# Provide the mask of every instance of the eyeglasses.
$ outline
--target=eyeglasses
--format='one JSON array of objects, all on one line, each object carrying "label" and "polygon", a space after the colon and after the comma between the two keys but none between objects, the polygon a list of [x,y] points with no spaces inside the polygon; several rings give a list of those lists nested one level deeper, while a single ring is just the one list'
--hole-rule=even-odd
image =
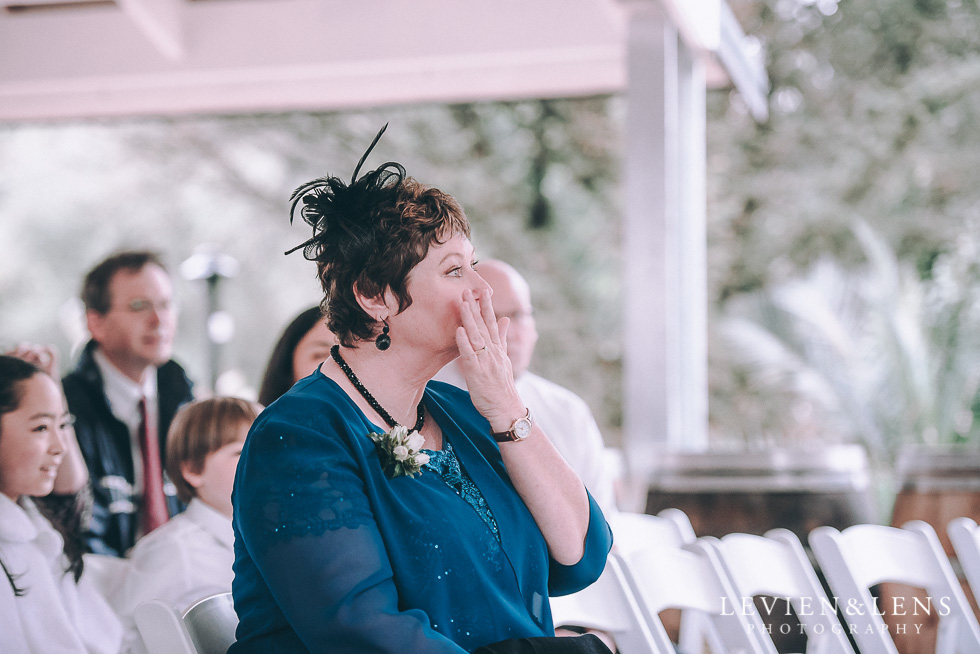
[{"label": "eyeglasses", "polygon": [[152,311],[160,313],[169,312],[173,310],[174,306],[172,301],[168,299],[157,302],[154,302],[146,298],[135,298],[117,309],[136,314],[144,314]]}]

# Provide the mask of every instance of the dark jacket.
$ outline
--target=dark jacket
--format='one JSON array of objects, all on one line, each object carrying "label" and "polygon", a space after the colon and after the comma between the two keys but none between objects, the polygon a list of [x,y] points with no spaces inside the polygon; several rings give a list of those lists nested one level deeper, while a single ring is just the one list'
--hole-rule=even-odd
[{"label": "dark jacket", "polygon": [[[75,417],[75,430],[81,451],[88,468],[93,494],[92,515],[86,530],[85,539],[88,551],[120,557],[135,543],[140,527],[139,517],[141,490],[134,487],[135,479],[130,430],[112,414],[104,393],[103,379],[93,356],[97,344],[91,340],[83,350],[75,369],[62,379],[69,410]],[[159,438],[161,461],[165,461],[166,433],[179,406],[192,400],[192,384],[181,367],[172,360],[158,368]],[[164,484],[171,516],[182,509],[171,483]]]}]

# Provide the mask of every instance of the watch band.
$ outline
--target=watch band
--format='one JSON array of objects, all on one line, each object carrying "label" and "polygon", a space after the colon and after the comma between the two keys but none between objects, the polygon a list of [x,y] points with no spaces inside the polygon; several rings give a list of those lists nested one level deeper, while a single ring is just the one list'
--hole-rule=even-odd
[{"label": "watch band", "polygon": [[533,422],[529,408],[527,408],[525,415],[519,418],[513,422],[509,430],[502,432],[491,432],[491,436],[498,442],[516,442],[524,439],[529,435]]}]

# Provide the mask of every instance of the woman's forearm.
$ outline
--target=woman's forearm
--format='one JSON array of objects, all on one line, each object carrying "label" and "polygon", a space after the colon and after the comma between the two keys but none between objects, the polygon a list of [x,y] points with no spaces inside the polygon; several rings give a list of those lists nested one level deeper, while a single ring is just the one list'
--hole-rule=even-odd
[{"label": "woman's forearm", "polygon": [[535,425],[528,437],[521,441],[500,443],[502,457],[514,486],[529,509],[544,537],[553,559],[564,565],[572,565],[578,562],[584,554],[590,516],[590,508],[587,493],[583,483],[554,446],[540,427]]}]

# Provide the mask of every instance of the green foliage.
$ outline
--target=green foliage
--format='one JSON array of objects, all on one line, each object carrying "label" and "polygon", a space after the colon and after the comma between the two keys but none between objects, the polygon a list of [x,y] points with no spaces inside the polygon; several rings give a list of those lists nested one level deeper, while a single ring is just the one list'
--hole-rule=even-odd
[{"label": "green foliage", "polygon": [[979,235],[975,226],[963,236],[956,250],[937,259],[932,279],[922,280],[913,266],[899,261],[892,250],[863,222],[857,222],[853,234],[867,256],[865,266],[846,271],[828,255],[816,263],[806,276],[789,280],[765,290],[739,297],[716,328],[739,380],[757,398],[775,399],[786,404],[767,406],[772,411],[751,428],[759,431],[743,435],[749,440],[807,443],[862,441],[877,460],[890,463],[905,443],[944,444],[962,442],[980,433],[970,405],[980,386],[980,333],[975,329],[980,316],[980,267],[976,259]]},{"label": "green foliage", "polygon": [[[772,121],[754,126],[727,98],[711,97],[709,147],[710,284],[719,323],[744,311],[747,298],[768,297],[768,312],[776,311],[776,299],[794,284],[815,284],[814,274],[832,263],[837,277],[862,286],[880,258],[854,237],[855,226],[865,221],[883,242],[874,252],[894,252],[901,279],[890,279],[894,294],[881,293],[894,305],[873,302],[868,290],[854,291],[864,309],[836,326],[878,359],[852,361],[866,370],[848,369],[853,388],[857,376],[875,378],[877,368],[891,368],[890,384],[868,382],[863,407],[843,405],[845,388],[822,374],[817,389],[798,378],[792,392],[783,387],[776,395],[759,395],[759,374],[750,374],[725,348],[730,342],[712,334],[712,421],[719,434],[743,433],[743,420],[728,411],[749,405],[757,419],[749,427],[768,433],[798,434],[804,423],[820,437],[866,438],[883,457],[902,441],[932,442],[974,438],[969,418],[979,354],[970,338],[980,327],[972,302],[977,279],[964,254],[976,242],[971,230],[980,216],[980,189],[973,178],[980,167],[980,9],[973,0],[770,0],[741,6],[748,30],[764,42],[772,85]],[[784,364],[823,370],[825,350],[816,351],[797,334],[796,348],[780,338],[766,347],[785,346]],[[762,313],[753,319],[773,337],[810,326],[816,317],[803,311],[788,324],[772,325]],[[795,419],[782,408],[796,402],[823,408],[822,423],[804,409]],[[946,304],[934,301],[940,285],[960,300]],[[919,354],[902,337],[918,333]],[[905,315],[904,327],[887,319]],[[825,401],[831,394],[838,398],[833,408]],[[902,410],[885,411],[888,401]],[[782,307],[781,321],[793,314]]]},{"label": "green foliage", "polygon": [[86,334],[75,299],[82,275],[93,263],[119,247],[152,247],[162,251],[175,276],[181,313],[176,355],[199,382],[205,383],[204,283],[182,280],[178,266],[200,246],[210,245],[240,261],[240,274],[221,283],[221,307],[235,317],[236,334],[222,351],[221,370],[235,373],[224,388],[245,391],[256,386],[279,330],[298,312],[321,299],[314,267],[298,253],[285,258],[281,253],[309,237],[309,227],[300,220],[291,227],[287,220],[288,196],[300,183],[330,173],[346,178],[381,124],[391,124],[366,166],[372,167],[391,160],[402,162],[413,176],[457,196],[471,220],[478,258],[501,257],[526,274],[532,287],[541,337],[532,368],[574,389],[589,402],[613,443],[619,418],[619,211],[615,201],[619,135],[612,119],[617,100],[601,97],[566,100],[383,108],[335,113],[193,117],[0,126],[0,347],[24,340],[58,344],[66,368]]}]

